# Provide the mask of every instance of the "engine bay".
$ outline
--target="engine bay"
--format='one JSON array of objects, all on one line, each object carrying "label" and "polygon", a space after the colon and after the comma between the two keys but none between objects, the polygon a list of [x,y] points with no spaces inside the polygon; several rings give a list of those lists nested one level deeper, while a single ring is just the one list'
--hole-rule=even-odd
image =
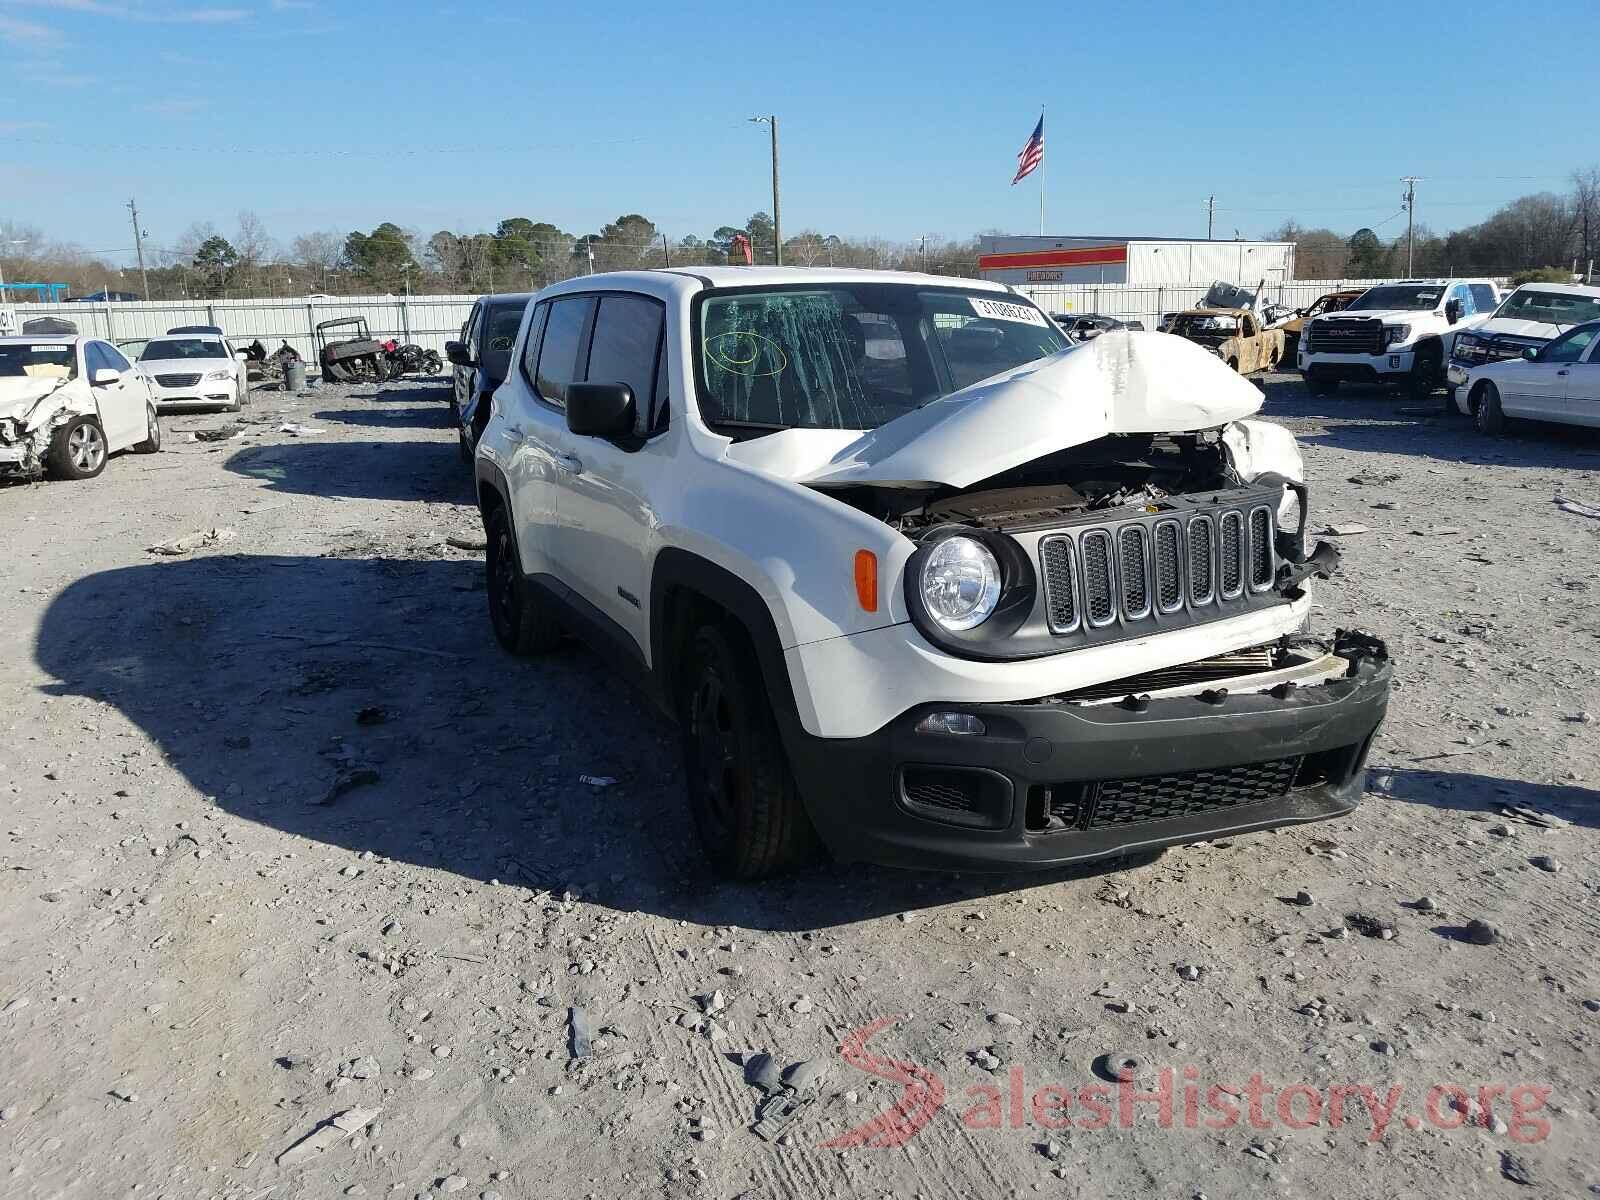
[{"label": "engine bay", "polygon": [[1238,486],[1241,482],[1231,467],[1222,442],[1213,431],[1193,434],[1115,434],[1046,455],[963,489],[944,488],[926,490],[860,485],[845,487],[817,486],[841,501],[876,516],[912,537],[924,530],[955,525],[1017,533],[1055,526],[1080,514],[1135,505],[1145,508],[1160,504],[1168,497]]}]

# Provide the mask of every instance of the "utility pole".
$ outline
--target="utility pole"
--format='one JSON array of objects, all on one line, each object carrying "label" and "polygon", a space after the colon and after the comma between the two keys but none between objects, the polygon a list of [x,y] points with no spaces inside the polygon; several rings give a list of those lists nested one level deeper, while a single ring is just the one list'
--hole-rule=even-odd
[{"label": "utility pole", "polygon": [[140,227],[136,205],[134,199],[130,199],[127,204],[131,214],[137,254],[143,284],[144,298],[148,302],[150,298],[148,279],[142,248],[142,232]]},{"label": "utility pole", "polygon": [[927,251],[926,247],[927,237],[924,233],[920,238],[921,246],[921,270],[925,275],[927,272]]},{"label": "utility pole", "polygon": [[1213,236],[1213,232],[1215,208],[1215,195],[1209,196],[1206,207],[1208,215],[1207,222],[1207,241],[1212,240]]},{"label": "utility pole", "polygon": [[1415,184],[1424,181],[1419,177],[1403,177],[1400,181],[1406,184],[1407,190],[1403,198],[1404,207],[1408,217],[1407,234],[1407,276],[1411,277],[1414,272],[1414,224]]},{"label": "utility pole", "polygon": [[749,118],[752,123],[767,123],[770,129],[772,185],[773,202],[774,262],[776,266],[782,266],[782,252],[779,169],[778,119],[774,114]]}]

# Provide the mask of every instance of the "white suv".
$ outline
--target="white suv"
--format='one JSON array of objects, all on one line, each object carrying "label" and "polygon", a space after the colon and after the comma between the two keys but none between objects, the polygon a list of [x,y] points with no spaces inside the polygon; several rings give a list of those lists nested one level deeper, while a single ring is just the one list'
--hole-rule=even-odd
[{"label": "white suv", "polygon": [[1456,329],[1494,311],[1499,292],[1491,280],[1407,280],[1373,286],[1340,312],[1309,320],[1301,331],[1296,362],[1311,392],[1321,395],[1333,392],[1342,381],[1401,385],[1417,398],[1426,397],[1442,384]]},{"label": "white suv", "polygon": [[545,289],[529,306],[475,458],[492,626],[508,651],[537,652],[575,631],[624,667],[680,726],[690,810],[713,864],[734,877],[761,877],[802,859],[819,840],[838,858],[940,868],[1046,866],[1340,815],[1359,801],[1366,753],[1386,707],[1390,670],[1382,643],[1354,632],[1321,643],[1303,635],[1311,604],[1306,581],[1337,563],[1330,546],[1305,553],[1306,497],[1299,451],[1286,429],[1252,419],[1263,394],[1200,347],[1162,334],[1112,332],[1073,348],[1038,308],[995,284],[912,274],[835,270],[697,268],[581,277]]}]

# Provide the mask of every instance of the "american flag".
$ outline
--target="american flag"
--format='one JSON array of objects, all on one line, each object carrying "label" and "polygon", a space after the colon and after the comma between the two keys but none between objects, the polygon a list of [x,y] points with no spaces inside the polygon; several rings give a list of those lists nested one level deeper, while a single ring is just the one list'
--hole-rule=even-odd
[{"label": "american flag", "polygon": [[1032,134],[1023,148],[1018,154],[1018,169],[1011,184],[1015,185],[1041,165],[1044,152],[1044,118],[1042,114]]}]

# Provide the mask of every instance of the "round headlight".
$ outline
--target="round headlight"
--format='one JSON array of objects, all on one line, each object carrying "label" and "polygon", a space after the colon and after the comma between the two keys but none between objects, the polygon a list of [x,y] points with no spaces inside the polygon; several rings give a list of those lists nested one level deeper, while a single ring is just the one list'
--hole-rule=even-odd
[{"label": "round headlight", "polygon": [[966,536],[953,536],[940,541],[926,557],[921,573],[921,594],[928,612],[939,625],[950,631],[970,630],[985,621],[995,610],[1001,592],[1001,571],[995,556],[982,542]]}]

